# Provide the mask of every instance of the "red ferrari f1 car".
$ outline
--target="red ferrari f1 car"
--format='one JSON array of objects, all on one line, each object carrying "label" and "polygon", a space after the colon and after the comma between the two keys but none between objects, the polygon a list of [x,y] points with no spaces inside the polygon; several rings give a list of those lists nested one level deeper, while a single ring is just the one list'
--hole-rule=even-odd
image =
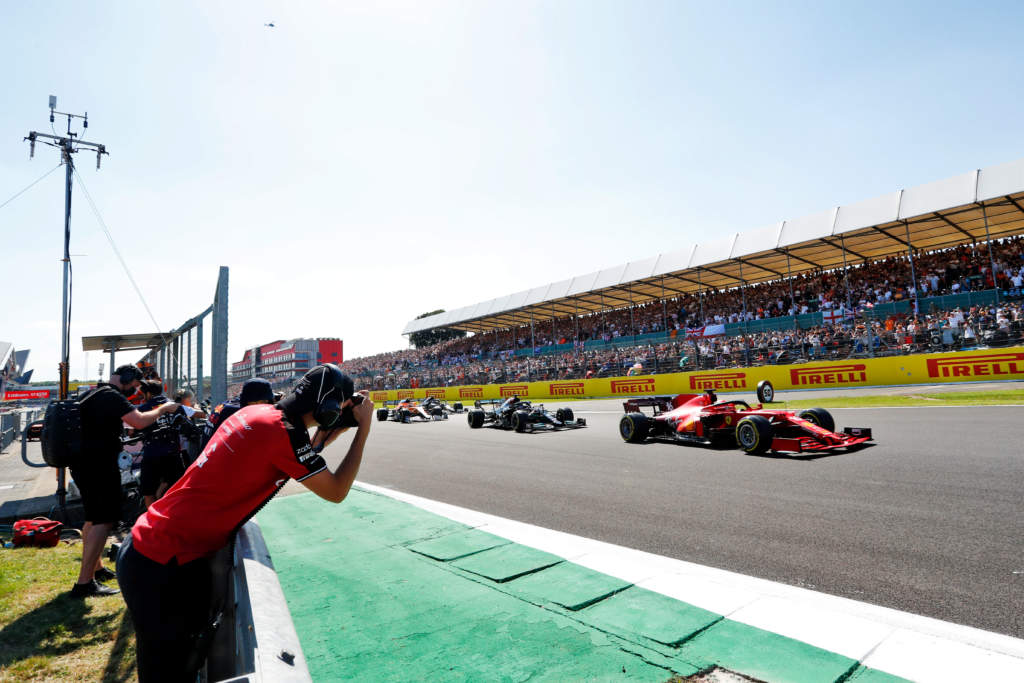
[{"label": "red ferrari f1 car", "polygon": [[[840,433],[835,432],[834,418],[825,409],[817,408],[795,411],[763,408],[761,404],[752,407],[742,400],[718,401],[714,392],[709,390],[701,394],[690,394],[630,399],[623,404],[626,413],[620,421],[619,430],[622,438],[629,443],[645,442],[649,438],[691,444],[738,447],[750,454],[761,454],[769,451],[795,453],[820,452],[859,447],[872,439],[870,428],[846,428]],[[653,414],[642,413],[641,408],[653,408]]]}]

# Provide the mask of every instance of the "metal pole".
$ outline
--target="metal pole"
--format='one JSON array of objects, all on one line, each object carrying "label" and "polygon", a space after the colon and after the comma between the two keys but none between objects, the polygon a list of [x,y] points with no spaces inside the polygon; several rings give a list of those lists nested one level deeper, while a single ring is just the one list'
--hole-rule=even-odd
[{"label": "metal pole", "polygon": [[798,310],[795,305],[796,303],[791,271],[790,256],[787,247],[786,251],[787,263],[787,278],[789,282],[789,286],[791,295],[791,306],[794,310],[794,322],[798,314]]},{"label": "metal pole", "polygon": [[62,155],[66,169],[65,204],[64,239],[63,270],[62,301],[62,322],[61,355],[59,393],[60,400],[66,400],[68,395],[69,351],[69,292],[70,256],[70,220],[71,212],[73,172],[72,147],[70,139],[64,139],[62,143]]},{"label": "metal pole", "polygon": [[918,287],[916,281],[916,274],[913,257],[912,245],[909,232],[909,223],[904,219],[905,232],[907,241],[909,260],[911,268],[913,292],[914,296],[914,311],[915,315],[919,313]]},{"label": "metal pole", "polygon": [[633,337],[635,343],[636,331],[634,312],[634,305],[633,301],[631,287],[631,283],[628,286],[628,291],[630,303],[631,336]]},{"label": "metal pole", "polygon": [[552,345],[558,344],[557,340],[556,321],[556,316],[555,307],[552,301],[552,314]]},{"label": "metal pole", "polygon": [[211,400],[218,403],[226,401],[228,327],[228,301],[229,271],[227,267],[221,266],[219,274],[214,303],[213,322],[213,334],[211,360],[212,367],[211,388]]},{"label": "metal pole", "polygon": [[603,298],[603,293],[600,294],[601,299],[602,329],[604,334],[607,334],[607,321],[605,308]]},{"label": "metal pole", "polygon": [[197,340],[196,344],[197,360],[197,379],[196,402],[199,403],[204,400],[203,386],[204,382],[203,352],[203,319],[206,317],[201,315],[197,325]]},{"label": "metal pole", "polygon": [[844,279],[847,297],[847,308],[852,309],[852,296],[848,278],[848,267],[846,255],[847,253],[845,249],[845,240],[843,235],[840,235],[842,252],[843,257]]},{"label": "metal pole", "polygon": [[699,268],[697,270],[699,294],[700,321],[702,328],[705,324],[704,303],[704,294],[703,287],[701,279],[701,272]]},{"label": "metal pole", "polygon": [[[536,346],[535,342],[535,338],[534,319],[533,313],[531,310],[530,319],[531,341],[531,355],[535,352]],[[515,349],[514,343],[512,348]]]},{"label": "metal pole", "polygon": [[579,343],[579,323],[578,304],[578,300],[574,300],[574,312],[575,332],[574,347],[578,349]]},{"label": "metal pole", "polygon": [[665,296],[664,274],[661,277],[661,298],[663,306],[663,331],[668,335],[667,322],[667,302]]},{"label": "metal pole", "polygon": [[745,294],[745,281],[742,272],[742,261],[738,261],[741,286],[743,325],[743,338],[745,362],[746,367],[750,367],[749,354],[748,327],[747,318],[747,304]]},{"label": "metal pole", "polygon": [[[62,141],[62,154],[66,168],[65,208],[63,271],[62,300],[62,346],[61,361],[59,365],[59,400],[68,399],[69,356],[69,290],[70,258],[70,223],[72,192],[73,161],[71,155],[73,151],[70,136]],[[57,485],[56,496],[66,522],[67,518],[66,509],[66,469],[62,467],[57,470]]]},{"label": "metal pole", "polygon": [[999,302],[999,289],[996,277],[995,263],[992,251],[986,208],[984,203],[981,203],[983,215],[987,245],[989,254],[993,283],[995,290],[996,302],[997,306]]}]

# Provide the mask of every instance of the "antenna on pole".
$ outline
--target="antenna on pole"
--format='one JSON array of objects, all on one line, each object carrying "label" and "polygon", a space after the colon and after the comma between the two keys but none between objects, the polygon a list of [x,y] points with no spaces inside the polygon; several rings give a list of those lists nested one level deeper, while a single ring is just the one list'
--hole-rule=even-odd
[{"label": "antenna on pole", "polygon": [[[71,131],[73,119],[81,119],[83,130],[88,126],[87,114],[80,115],[57,111],[57,98],[53,95],[49,96],[50,124],[54,123],[56,114],[67,117],[67,134],[63,136],[32,131],[24,138],[30,142],[30,159],[34,158],[35,146],[37,142],[59,149],[66,168],[63,266],[61,361],[59,365],[59,399],[63,401],[68,398],[70,339],[71,282],[70,225],[73,175],[74,171],[73,154],[83,149],[97,152],[97,170],[102,156],[107,153],[104,145],[79,139],[78,134]],[[58,471],[58,487],[56,493],[66,521],[67,517],[65,508],[66,496],[65,479],[66,471],[61,467]]]}]

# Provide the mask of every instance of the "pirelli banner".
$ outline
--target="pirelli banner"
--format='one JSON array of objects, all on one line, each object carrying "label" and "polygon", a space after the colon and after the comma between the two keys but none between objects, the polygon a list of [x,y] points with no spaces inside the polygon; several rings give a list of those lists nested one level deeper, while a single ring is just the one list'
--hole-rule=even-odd
[{"label": "pirelli banner", "polygon": [[710,388],[718,392],[753,392],[760,380],[769,379],[776,390],[856,387],[1024,379],[1024,347],[968,352],[927,354],[759,367],[630,377],[514,383],[370,392],[375,402],[408,398],[423,398],[433,396],[451,402],[471,403],[475,400],[501,398],[514,395],[532,399],[603,397],[690,393],[698,393]]}]

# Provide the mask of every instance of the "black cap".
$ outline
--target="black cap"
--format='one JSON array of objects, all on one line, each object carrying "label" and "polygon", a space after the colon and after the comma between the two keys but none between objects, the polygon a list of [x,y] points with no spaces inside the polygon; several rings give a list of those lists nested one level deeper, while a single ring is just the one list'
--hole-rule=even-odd
[{"label": "black cap", "polygon": [[253,378],[245,382],[242,388],[239,398],[240,405],[244,407],[256,401],[263,400],[274,403],[274,393],[268,380],[260,378]]},{"label": "black cap", "polygon": [[326,413],[340,411],[340,405],[354,394],[354,381],[333,364],[322,364],[306,373],[293,388],[278,403],[278,407],[288,415],[295,417],[312,412],[324,427],[330,420]]}]

